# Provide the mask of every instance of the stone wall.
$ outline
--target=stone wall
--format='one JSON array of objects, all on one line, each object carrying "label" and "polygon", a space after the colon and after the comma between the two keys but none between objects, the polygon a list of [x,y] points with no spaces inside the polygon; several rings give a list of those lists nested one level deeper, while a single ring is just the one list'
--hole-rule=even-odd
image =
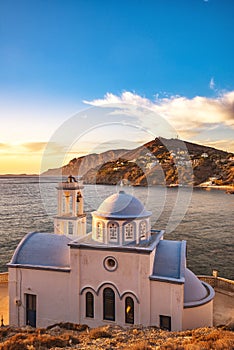
[{"label": "stone wall", "polygon": [[0,273],[0,283],[8,283],[8,273]]},{"label": "stone wall", "polygon": [[209,276],[198,276],[199,279],[211,285],[214,289],[221,290],[234,295],[234,282],[233,280],[229,280],[221,277]]}]

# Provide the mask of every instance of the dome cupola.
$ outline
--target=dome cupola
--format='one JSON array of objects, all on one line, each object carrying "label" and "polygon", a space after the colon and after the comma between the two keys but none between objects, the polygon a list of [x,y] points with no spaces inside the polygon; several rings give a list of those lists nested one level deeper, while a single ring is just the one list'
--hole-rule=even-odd
[{"label": "dome cupola", "polygon": [[119,191],[119,193],[114,194],[105,199],[96,211],[92,213],[93,217],[92,232],[92,236],[94,240],[107,244],[124,245],[136,241],[137,244],[141,240],[150,238],[150,217],[152,213],[146,210],[144,206],[140,200],[124,191]]},{"label": "dome cupola", "polygon": [[142,217],[149,217],[151,214],[151,212],[147,211],[141,201],[132,195],[128,194],[124,191],[119,191],[119,193],[114,194],[105,199],[99,207],[95,214],[102,217],[119,219],[124,218],[130,218],[132,219]]}]

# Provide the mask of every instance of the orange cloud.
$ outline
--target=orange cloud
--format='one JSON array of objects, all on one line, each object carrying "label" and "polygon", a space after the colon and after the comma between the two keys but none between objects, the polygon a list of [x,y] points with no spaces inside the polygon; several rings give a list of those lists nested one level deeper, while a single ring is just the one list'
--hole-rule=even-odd
[{"label": "orange cloud", "polygon": [[21,145],[29,151],[32,152],[39,152],[43,151],[45,147],[47,144],[47,142],[29,142],[28,143],[24,143]]}]

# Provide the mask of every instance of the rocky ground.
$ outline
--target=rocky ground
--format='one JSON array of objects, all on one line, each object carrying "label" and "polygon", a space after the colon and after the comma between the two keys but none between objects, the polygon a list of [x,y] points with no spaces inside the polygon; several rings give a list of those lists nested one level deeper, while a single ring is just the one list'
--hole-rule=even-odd
[{"label": "rocky ground", "polygon": [[174,350],[190,350],[209,349],[230,350],[234,348],[234,331],[223,328],[202,328],[180,332],[172,332],[164,331],[154,327],[147,328],[137,327],[130,328],[126,330],[118,326],[107,326],[94,329],[90,329],[84,325],[79,325],[68,323],[61,323],[49,327],[45,329],[34,329],[28,326],[23,328],[5,327],[0,327],[0,350],[41,350],[52,349],[56,350],[65,349],[73,349],[94,350],[103,349],[146,350],[151,349]]}]

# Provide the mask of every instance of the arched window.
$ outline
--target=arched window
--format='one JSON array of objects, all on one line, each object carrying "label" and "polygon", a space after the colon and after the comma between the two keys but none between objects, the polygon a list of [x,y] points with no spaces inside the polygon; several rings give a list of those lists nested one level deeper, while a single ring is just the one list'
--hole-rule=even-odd
[{"label": "arched window", "polygon": [[128,223],[124,225],[124,240],[126,241],[133,240],[134,238],[134,227],[133,223]]},{"label": "arched window", "polygon": [[117,223],[113,222],[112,223],[108,223],[108,232],[109,240],[112,241],[117,242],[118,240],[118,234],[119,228]]},{"label": "arched window", "polygon": [[132,298],[130,297],[126,297],[125,302],[125,323],[134,324],[134,302]]},{"label": "arched window", "polygon": [[96,228],[96,237],[98,240],[102,240],[103,238],[103,224],[102,222],[98,222]]},{"label": "arched window", "polygon": [[87,292],[86,295],[86,317],[88,317],[93,318],[94,316],[94,298],[92,293],[91,292]]},{"label": "arched window", "polygon": [[68,234],[73,234],[73,222],[70,222],[69,220],[68,225]]},{"label": "arched window", "polygon": [[110,288],[105,288],[103,292],[103,318],[104,320],[108,320],[115,321],[115,295],[114,291]]},{"label": "arched window", "polygon": [[147,222],[145,221],[141,221],[140,224],[140,238],[146,238],[147,228]]}]

